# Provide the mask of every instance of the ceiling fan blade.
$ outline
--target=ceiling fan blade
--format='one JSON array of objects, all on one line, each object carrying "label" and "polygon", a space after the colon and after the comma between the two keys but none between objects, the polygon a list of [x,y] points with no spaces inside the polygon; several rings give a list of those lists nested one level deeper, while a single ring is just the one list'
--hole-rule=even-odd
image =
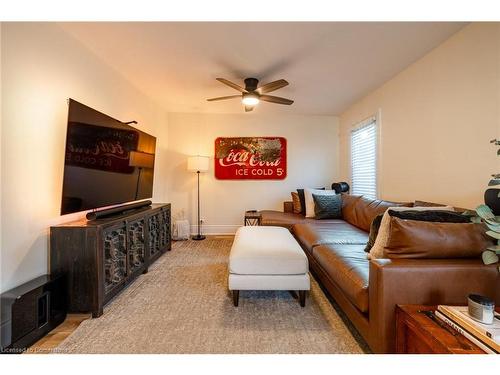
[{"label": "ceiling fan blade", "polygon": [[230,81],[223,78],[216,78],[216,80],[239,91],[243,93],[247,93],[248,91],[242,87]]},{"label": "ceiling fan blade", "polygon": [[270,102],[279,104],[290,105],[294,103],[294,101],[289,99],[268,95],[261,95],[260,98],[260,100]]},{"label": "ceiling fan blade", "polygon": [[265,93],[271,92],[286,86],[289,84],[286,80],[282,79],[275,81],[266,84],[258,88],[257,91],[262,94]]},{"label": "ceiling fan blade", "polygon": [[241,98],[241,95],[233,95],[229,96],[218,97],[207,99],[207,101],[213,101],[224,100],[236,98]]},{"label": "ceiling fan blade", "polygon": [[245,112],[248,112],[253,111],[254,107],[255,106],[245,106]]}]

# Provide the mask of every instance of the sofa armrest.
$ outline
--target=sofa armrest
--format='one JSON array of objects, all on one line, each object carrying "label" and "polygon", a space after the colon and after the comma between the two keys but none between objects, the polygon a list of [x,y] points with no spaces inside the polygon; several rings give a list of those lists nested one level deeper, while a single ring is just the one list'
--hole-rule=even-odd
[{"label": "sofa armrest", "polygon": [[450,304],[466,304],[468,294],[475,293],[487,296],[500,303],[500,274],[496,265],[485,266],[480,259],[379,259],[370,261],[369,284],[369,302],[370,346],[377,353],[391,353],[395,352],[396,323],[395,310],[397,304],[416,304],[427,305]]},{"label": "sofa armrest", "polygon": [[285,201],[283,204],[283,208],[285,213],[293,213],[293,202],[291,201]]}]

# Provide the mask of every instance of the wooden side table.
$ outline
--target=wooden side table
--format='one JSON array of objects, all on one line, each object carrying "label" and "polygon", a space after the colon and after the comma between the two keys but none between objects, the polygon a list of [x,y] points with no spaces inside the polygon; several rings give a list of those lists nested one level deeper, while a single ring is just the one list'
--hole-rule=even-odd
[{"label": "wooden side table", "polygon": [[435,306],[411,305],[398,305],[396,308],[397,331],[396,336],[396,349],[397,353],[415,354],[484,354],[485,352],[461,334],[449,327],[434,316]]},{"label": "wooden side table", "polygon": [[247,226],[260,226],[261,224],[261,214],[257,211],[247,211],[245,212],[244,221],[244,225]]}]

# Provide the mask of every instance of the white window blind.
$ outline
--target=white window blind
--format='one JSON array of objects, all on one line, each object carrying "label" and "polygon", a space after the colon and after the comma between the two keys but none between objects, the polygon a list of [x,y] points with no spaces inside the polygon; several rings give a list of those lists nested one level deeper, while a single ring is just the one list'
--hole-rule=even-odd
[{"label": "white window blind", "polygon": [[362,123],[351,132],[351,184],[352,194],[363,195],[373,199],[377,198],[377,127],[375,118],[370,118]]}]

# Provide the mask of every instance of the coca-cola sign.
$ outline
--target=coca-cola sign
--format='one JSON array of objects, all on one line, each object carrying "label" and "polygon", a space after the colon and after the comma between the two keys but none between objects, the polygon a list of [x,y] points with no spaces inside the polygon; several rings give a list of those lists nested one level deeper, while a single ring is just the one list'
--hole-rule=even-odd
[{"label": "coca-cola sign", "polygon": [[282,137],[220,137],[215,140],[215,177],[219,179],[269,179],[278,180],[285,179],[287,172],[286,149],[286,139]]}]

